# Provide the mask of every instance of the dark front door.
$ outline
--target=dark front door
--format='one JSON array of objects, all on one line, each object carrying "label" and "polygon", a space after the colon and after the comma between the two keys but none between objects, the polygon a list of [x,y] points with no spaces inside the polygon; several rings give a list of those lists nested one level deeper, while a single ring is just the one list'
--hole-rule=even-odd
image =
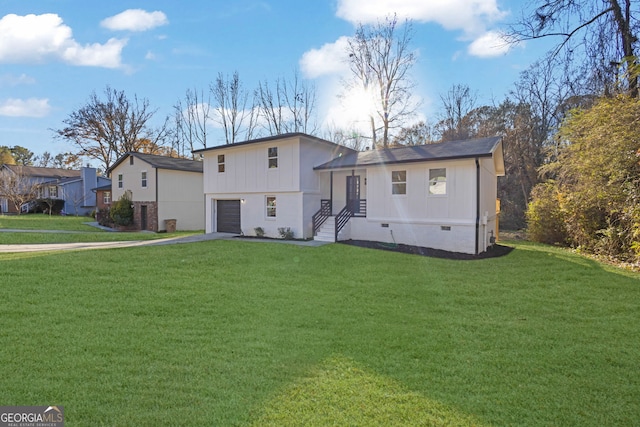
[{"label": "dark front door", "polygon": [[241,233],[240,210],[240,200],[217,200],[217,206],[216,231],[220,232],[237,233]]},{"label": "dark front door", "polygon": [[147,207],[146,205],[142,205],[141,208],[141,230],[147,230],[148,223],[147,216]]},{"label": "dark front door", "polygon": [[347,205],[351,210],[351,212],[355,214],[360,213],[360,176],[347,176],[346,182],[347,186],[346,193]]}]

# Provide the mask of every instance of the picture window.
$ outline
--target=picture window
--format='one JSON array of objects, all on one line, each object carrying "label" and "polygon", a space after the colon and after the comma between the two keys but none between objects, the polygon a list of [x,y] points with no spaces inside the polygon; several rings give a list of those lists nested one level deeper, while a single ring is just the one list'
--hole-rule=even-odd
[{"label": "picture window", "polygon": [[446,168],[439,168],[437,169],[429,169],[429,195],[446,195]]}]

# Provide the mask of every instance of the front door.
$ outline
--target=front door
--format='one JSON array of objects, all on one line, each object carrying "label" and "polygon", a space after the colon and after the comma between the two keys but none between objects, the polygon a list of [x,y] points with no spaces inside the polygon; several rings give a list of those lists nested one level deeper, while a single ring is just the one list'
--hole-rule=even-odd
[{"label": "front door", "polygon": [[346,191],[347,206],[350,208],[351,212],[355,214],[360,213],[360,176],[353,175],[347,176],[346,182],[347,186]]},{"label": "front door", "polygon": [[147,230],[148,223],[147,218],[147,206],[145,205],[141,205],[141,230]]}]

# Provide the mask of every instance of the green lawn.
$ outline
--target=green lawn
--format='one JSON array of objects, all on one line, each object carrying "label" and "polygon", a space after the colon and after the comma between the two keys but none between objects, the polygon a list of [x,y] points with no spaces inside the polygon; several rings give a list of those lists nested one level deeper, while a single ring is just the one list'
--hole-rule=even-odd
[{"label": "green lawn", "polygon": [[[67,216],[39,214],[26,214],[22,215],[0,215],[0,244],[35,244],[89,242],[116,241],[151,240],[179,236],[186,236],[203,232],[179,231],[172,234],[147,232],[106,232],[85,223],[94,221],[91,217],[79,216]],[[23,230],[22,232],[2,232],[2,229]],[[43,232],[43,230],[50,231],[54,229],[57,233]]]},{"label": "green lawn", "polygon": [[59,253],[0,254],[3,282],[0,288],[0,402],[4,405],[64,405],[68,426],[202,426],[325,425],[628,426],[640,423],[640,275],[609,267],[560,249],[521,243],[506,257],[475,261],[450,261],[335,244],[315,248],[281,244],[238,241],[211,241],[192,244]]}]

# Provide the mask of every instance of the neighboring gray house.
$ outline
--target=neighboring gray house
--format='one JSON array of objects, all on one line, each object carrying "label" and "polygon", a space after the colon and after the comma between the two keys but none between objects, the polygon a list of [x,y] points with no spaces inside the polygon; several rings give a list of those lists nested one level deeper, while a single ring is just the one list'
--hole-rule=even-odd
[{"label": "neighboring gray house", "polygon": [[[7,177],[19,177],[29,183],[39,185],[37,198],[50,198],[64,200],[64,213],[71,215],[89,215],[96,207],[96,194],[92,190],[98,187],[110,184],[110,179],[97,175],[97,169],[89,167],[84,167],[79,170],[74,170],[5,164],[0,167],[0,175]],[[6,199],[0,198],[0,211],[4,213],[17,213],[16,207]],[[29,207],[25,205],[21,208],[26,211]]]}]

